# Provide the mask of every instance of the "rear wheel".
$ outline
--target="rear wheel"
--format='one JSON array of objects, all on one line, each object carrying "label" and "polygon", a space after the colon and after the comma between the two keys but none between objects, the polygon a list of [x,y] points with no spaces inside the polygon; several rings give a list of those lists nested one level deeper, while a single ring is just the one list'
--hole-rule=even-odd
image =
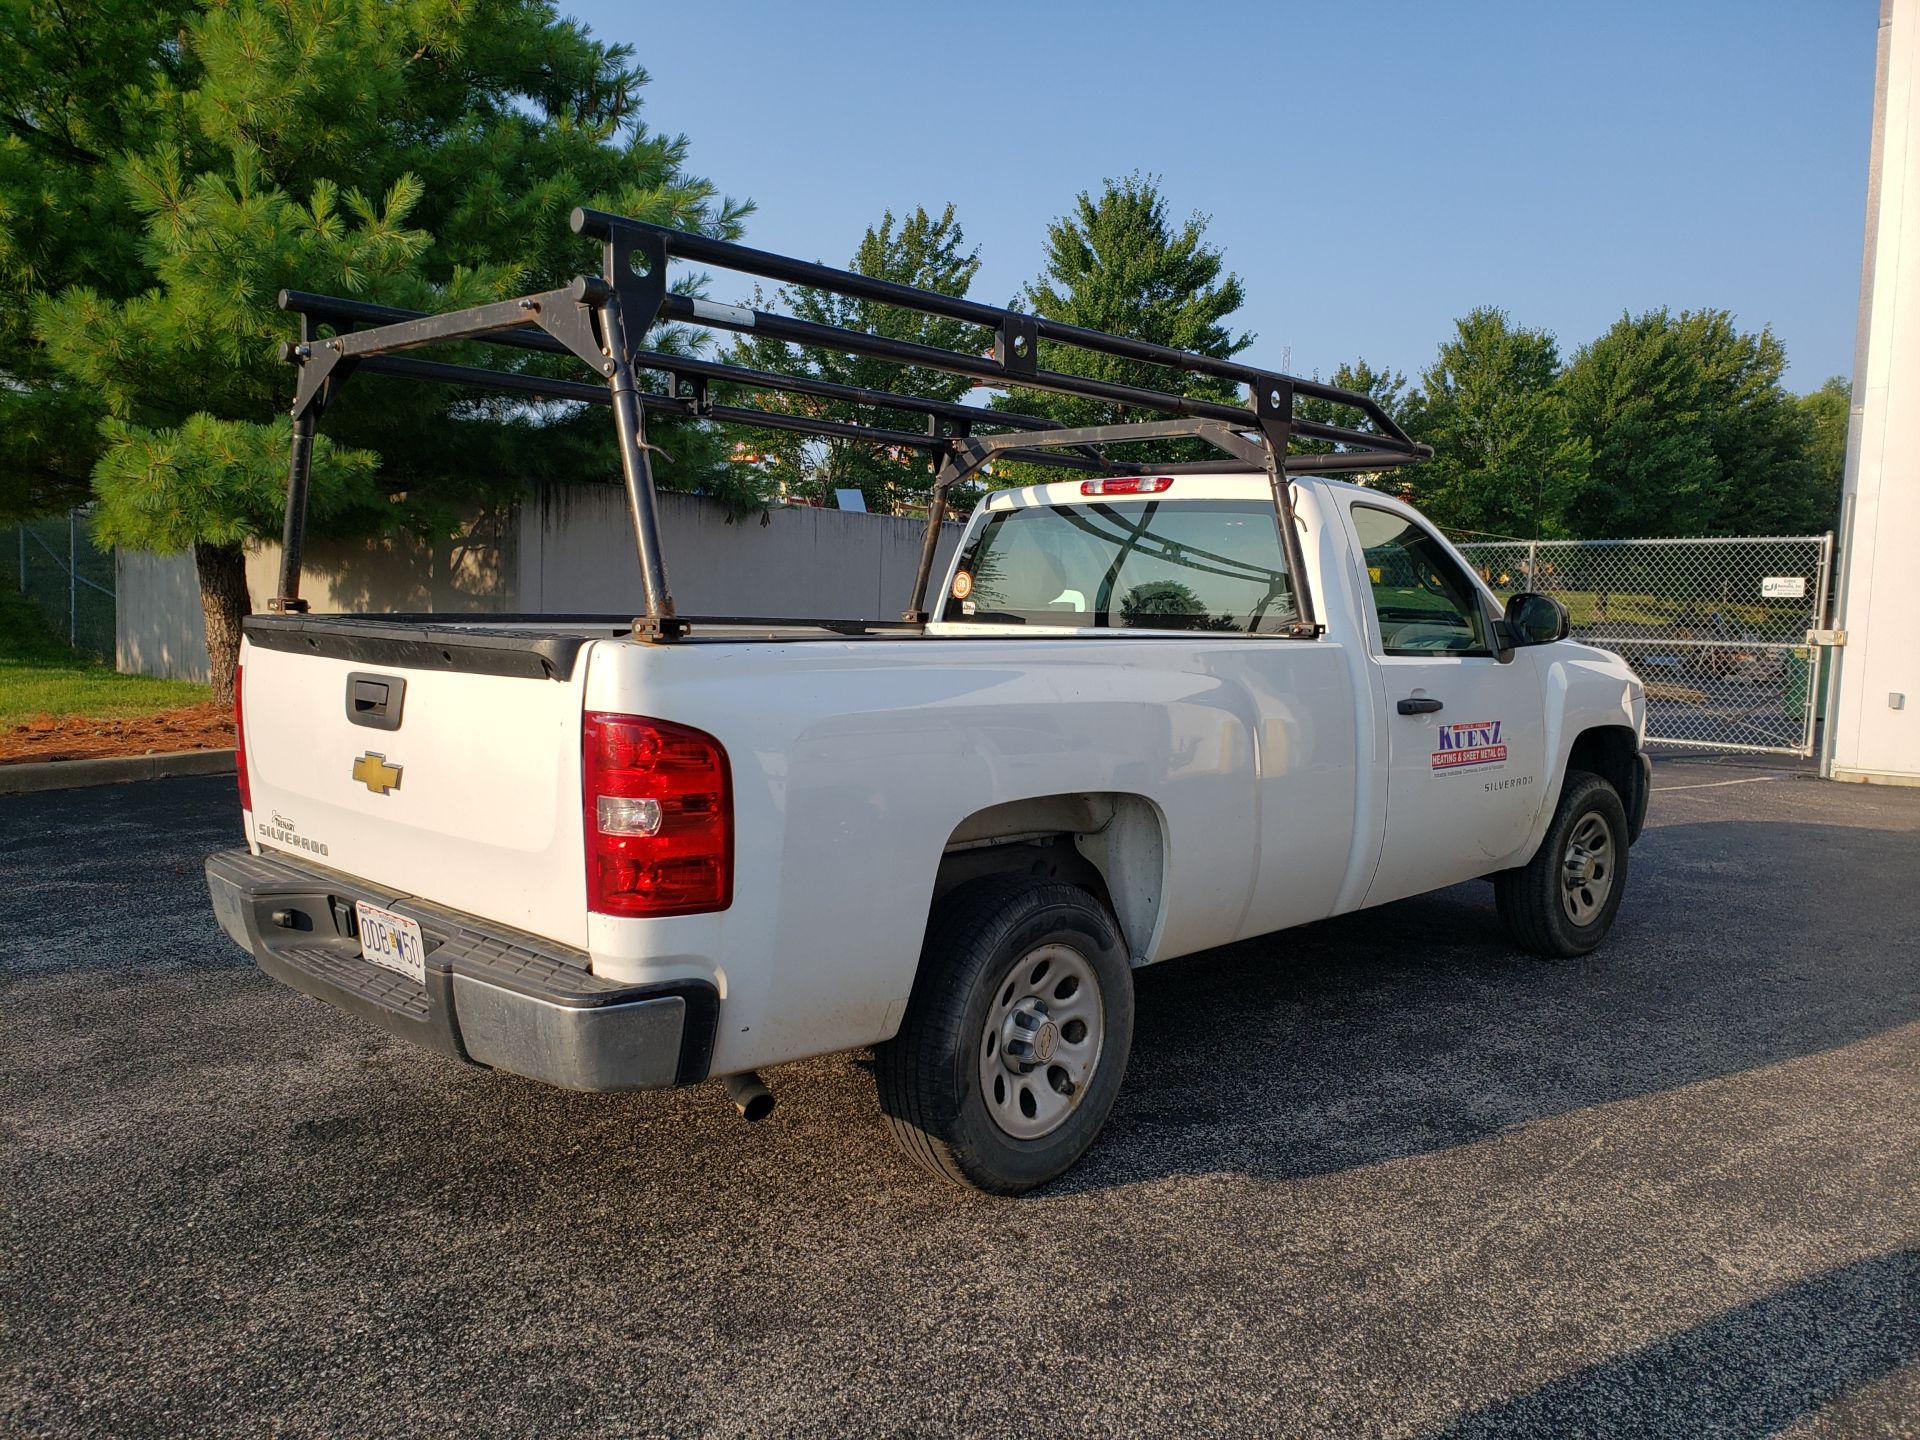
[{"label": "rear wheel", "polygon": [[1568,773],[1551,826],[1529,864],[1495,875],[1496,900],[1502,921],[1514,941],[1535,954],[1565,959],[1590,952],[1607,936],[1624,894],[1628,872],[1628,826],[1624,805],[1610,784],[1598,775],[1575,770]]},{"label": "rear wheel", "polygon": [[989,1193],[1013,1195],[1056,1177],[1082,1158],[1114,1104],[1130,1049],[1133,1015],[1131,970],[1116,925],[1102,905],[1077,887],[1013,877],[989,877],[958,888],[937,907],[924,944],[918,977],[899,1033],[875,1051],[880,1102],[905,1153],[936,1176]]}]

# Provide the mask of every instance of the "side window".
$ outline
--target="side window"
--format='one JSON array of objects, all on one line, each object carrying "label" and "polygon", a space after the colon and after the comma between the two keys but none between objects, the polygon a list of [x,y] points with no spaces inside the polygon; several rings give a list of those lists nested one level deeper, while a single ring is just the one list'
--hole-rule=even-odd
[{"label": "side window", "polygon": [[1373,506],[1356,504],[1350,510],[1364,557],[1386,656],[1425,655],[1435,653],[1489,654],[1488,619],[1478,593],[1461,568],[1429,532],[1401,515]]}]

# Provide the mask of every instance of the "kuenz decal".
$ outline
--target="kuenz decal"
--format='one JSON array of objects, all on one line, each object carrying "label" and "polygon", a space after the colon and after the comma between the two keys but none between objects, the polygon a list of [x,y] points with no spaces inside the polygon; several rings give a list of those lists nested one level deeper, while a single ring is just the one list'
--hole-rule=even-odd
[{"label": "kuenz decal", "polygon": [[1439,727],[1439,749],[1432,753],[1432,770],[1437,770],[1502,763],[1507,759],[1507,747],[1502,740],[1502,721],[1491,721],[1444,724]]}]

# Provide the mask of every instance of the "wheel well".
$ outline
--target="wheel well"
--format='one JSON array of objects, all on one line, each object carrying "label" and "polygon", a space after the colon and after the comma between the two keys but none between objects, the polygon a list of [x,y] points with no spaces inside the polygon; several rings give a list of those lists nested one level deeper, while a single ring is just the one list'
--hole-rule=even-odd
[{"label": "wheel well", "polygon": [[[1628,726],[1608,726],[1586,730],[1576,737],[1569,756],[1568,767],[1594,773],[1607,780],[1619,796],[1630,818],[1643,816],[1645,809],[1640,792],[1645,783],[1635,731]],[[1637,839],[1639,827],[1635,822],[1629,840]]]},{"label": "wheel well", "polygon": [[991,874],[1018,874],[1075,885],[1096,897],[1117,920],[1130,955],[1136,962],[1147,955],[1158,924],[1163,888],[1165,846],[1159,810],[1142,796],[1096,792],[1040,796],[989,807],[963,819],[948,839],[938,868],[933,897],[935,902],[960,884]]}]

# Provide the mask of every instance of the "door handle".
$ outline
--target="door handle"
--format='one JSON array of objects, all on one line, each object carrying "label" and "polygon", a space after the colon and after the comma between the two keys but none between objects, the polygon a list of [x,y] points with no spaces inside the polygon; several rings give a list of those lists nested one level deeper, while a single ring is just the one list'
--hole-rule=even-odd
[{"label": "door handle", "polygon": [[1400,715],[1413,715],[1436,712],[1443,708],[1443,704],[1440,700],[1432,698],[1417,697],[1403,699],[1398,702],[1397,710]]},{"label": "door handle", "polygon": [[400,726],[406,683],[405,678],[366,672],[351,672],[347,678],[345,705],[347,717],[352,724],[388,731],[397,730]]}]

